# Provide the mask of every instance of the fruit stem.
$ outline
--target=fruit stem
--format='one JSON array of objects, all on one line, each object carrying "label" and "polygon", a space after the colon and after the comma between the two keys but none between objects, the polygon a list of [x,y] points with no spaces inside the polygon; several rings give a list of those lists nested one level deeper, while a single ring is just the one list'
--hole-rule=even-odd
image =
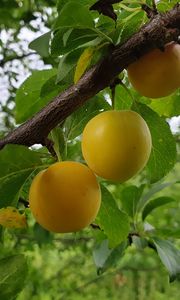
[{"label": "fruit stem", "polygon": [[121,83],[120,83],[123,88],[124,88],[131,98],[134,103],[135,101],[135,100],[131,93],[124,83],[121,81]]},{"label": "fruit stem", "polygon": [[153,0],[152,1],[152,7],[151,7],[146,4],[142,4],[141,6],[142,10],[143,10],[145,11],[148,18],[150,19],[154,18],[154,16],[158,14],[158,13],[155,1]]},{"label": "fruit stem", "polygon": [[158,13],[157,9],[156,2],[155,0],[152,0],[152,6],[155,13],[156,11],[156,15]]},{"label": "fruit stem", "polygon": [[57,155],[54,148],[54,143],[51,139],[47,138],[46,138],[42,141],[42,145],[46,147],[51,155],[56,159],[57,159]]},{"label": "fruit stem", "polygon": [[53,129],[50,134],[51,134],[51,135],[53,142],[53,147],[55,154],[56,152],[57,159],[59,162],[63,160],[62,159],[60,152],[59,146],[59,142],[56,130],[54,129]]},{"label": "fruit stem", "polygon": [[116,85],[121,84],[121,79],[120,79],[117,77],[116,77],[111,81],[110,85],[111,93],[112,109],[114,110],[115,108],[115,93]]}]

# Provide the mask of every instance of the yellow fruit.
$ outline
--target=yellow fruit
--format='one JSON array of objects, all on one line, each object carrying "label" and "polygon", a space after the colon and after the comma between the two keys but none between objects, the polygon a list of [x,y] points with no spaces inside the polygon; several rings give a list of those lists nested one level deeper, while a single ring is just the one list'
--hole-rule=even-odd
[{"label": "yellow fruit", "polygon": [[129,65],[128,69],[128,74],[129,80],[134,88],[142,95],[151,98],[158,98],[167,96],[171,94],[180,87],[180,45],[175,43],[170,43],[165,46],[165,50],[164,52],[158,49],[155,49],[149,53],[143,56],[139,59],[133,63]]},{"label": "yellow fruit", "polygon": [[36,220],[41,226],[50,231],[63,233],[68,232],[75,232],[89,225],[95,218],[100,207],[101,197],[100,187],[94,174],[88,167],[78,162],[65,161],[63,162],[59,162],[52,165],[46,170],[39,173],[34,179],[30,188],[29,198],[30,208]]},{"label": "yellow fruit", "polygon": [[83,131],[82,142],[82,152],[87,165],[98,175],[109,180],[123,182],[129,179],[142,169],[146,164],[149,158],[151,150],[151,135],[148,127],[145,121],[140,115],[133,111],[123,110],[125,111],[112,111],[114,110],[101,113],[90,120]]}]

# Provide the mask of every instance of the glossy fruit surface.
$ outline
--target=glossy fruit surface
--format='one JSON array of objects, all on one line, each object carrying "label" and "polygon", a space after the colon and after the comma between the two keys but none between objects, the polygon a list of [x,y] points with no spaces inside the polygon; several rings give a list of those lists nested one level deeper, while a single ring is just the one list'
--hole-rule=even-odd
[{"label": "glossy fruit surface", "polygon": [[180,87],[180,45],[175,43],[170,43],[165,46],[165,50],[164,52],[158,49],[155,49],[149,53],[143,56],[139,59],[133,63],[129,65],[128,69],[128,76],[129,80],[134,88],[142,95],[151,98],[158,98],[167,96],[171,94]]},{"label": "glossy fruit surface", "polygon": [[72,232],[77,231],[89,225],[95,218],[100,207],[101,197],[100,187],[94,174],[88,167],[78,162],[66,161],[62,162],[59,162],[52,165],[46,170],[39,173],[34,179],[30,189],[29,198],[30,208],[37,222],[46,229],[55,232]]},{"label": "glossy fruit surface", "polygon": [[124,110],[124,111],[112,111],[103,112],[91,119],[84,128],[82,139],[82,152],[87,165],[98,175],[109,180],[123,182],[129,179],[142,169],[146,164],[149,158],[151,150],[151,135],[148,127],[145,121],[140,115],[133,111]]}]

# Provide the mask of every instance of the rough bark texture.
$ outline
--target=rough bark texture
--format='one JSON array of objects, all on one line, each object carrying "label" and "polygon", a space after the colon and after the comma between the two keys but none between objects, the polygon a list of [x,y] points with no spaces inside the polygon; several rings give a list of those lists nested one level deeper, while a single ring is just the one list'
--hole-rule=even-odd
[{"label": "rough bark texture", "polygon": [[107,86],[109,86],[114,77],[118,75],[121,71],[138,58],[155,48],[158,47],[163,49],[164,44],[171,41],[177,41],[180,34],[180,4],[177,4],[173,9],[165,14],[156,14],[150,19],[149,23],[144,26],[126,42],[115,47],[110,51],[109,55],[88,71],[80,80],[77,84],[72,86],[64,92],[56,97],[44,108],[33,117],[7,135],[4,139],[0,140],[0,150],[7,144],[19,144],[29,146],[39,143],[44,145],[47,141],[47,137],[50,131],[85,102]]}]

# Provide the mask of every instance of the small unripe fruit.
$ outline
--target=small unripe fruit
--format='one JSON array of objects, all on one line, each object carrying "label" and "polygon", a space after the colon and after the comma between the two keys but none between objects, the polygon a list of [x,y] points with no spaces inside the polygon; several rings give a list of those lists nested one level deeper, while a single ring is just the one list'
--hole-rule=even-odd
[{"label": "small unripe fruit", "polygon": [[46,170],[39,173],[34,179],[30,188],[29,198],[30,208],[36,220],[41,226],[50,231],[63,233],[68,232],[74,232],[84,228],[94,221],[100,207],[101,199],[101,195],[100,188],[95,175],[88,167],[78,162],[66,161],[62,162],[59,162],[52,165]]},{"label": "small unripe fruit", "polygon": [[167,96],[171,94],[180,87],[180,45],[175,43],[166,44],[164,52],[158,49],[155,49],[143,56],[132,64],[130,64],[127,70],[129,80],[133,87],[143,96],[151,98],[159,98]]},{"label": "small unripe fruit", "polygon": [[101,113],[88,122],[84,129],[82,137],[82,152],[87,165],[98,175],[109,180],[123,182],[129,179],[142,169],[146,164],[149,158],[151,150],[151,135],[148,127],[145,121],[140,115],[133,111],[123,110],[125,111],[112,111],[114,110]]}]

